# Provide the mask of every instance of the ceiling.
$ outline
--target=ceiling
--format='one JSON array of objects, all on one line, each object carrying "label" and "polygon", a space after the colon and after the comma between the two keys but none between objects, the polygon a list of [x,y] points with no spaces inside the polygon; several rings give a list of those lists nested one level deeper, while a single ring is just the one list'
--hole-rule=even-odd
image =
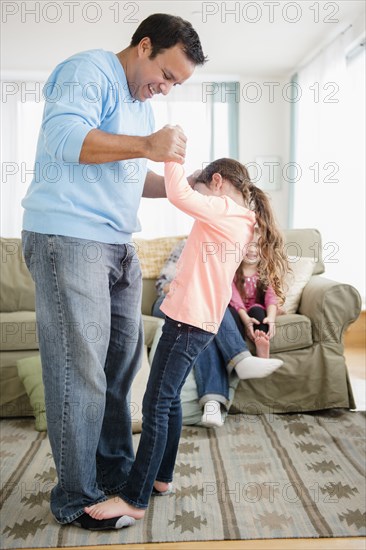
[{"label": "ceiling", "polygon": [[[331,40],[355,21],[364,21],[364,0],[350,0],[333,2],[321,1],[315,2],[303,0],[292,2],[285,1],[227,2],[176,1],[164,0],[155,2],[145,1],[124,1],[118,2],[114,0],[66,2],[61,0],[57,2],[7,2],[14,10],[18,5],[18,13],[3,15],[1,46],[1,65],[3,71],[19,71],[30,70],[49,71],[61,60],[78,51],[94,48],[102,48],[117,52],[125,47],[138,23],[151,13],[164,12],[175,14],[191,21],[200,36],[204,51],[210,61],[198,71],[207,74],[223,73],[235,75],[268,76],[288,76],[312,52]],[[40,7],[37,15],[29,12],[37,3]],[[68,4],[73,4],[74,14]]]}]

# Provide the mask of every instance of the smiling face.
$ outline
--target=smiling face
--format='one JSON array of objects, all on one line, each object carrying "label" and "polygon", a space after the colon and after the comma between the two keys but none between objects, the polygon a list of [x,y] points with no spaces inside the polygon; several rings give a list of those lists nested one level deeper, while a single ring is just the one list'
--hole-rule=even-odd
[{"label": "smiling face", "polygon": [[136,52],[137,56],[134,63],[126,67],[126,73],[131,96],[140,101],[145,101],[160,93],[167,95],[173,86],[184,82],[191,76],[196,66],[187,58],[180,45],[178,44],[157,54],[155,58],[150,59],[150,55],[152,50],[150,39],[146,37],[140,42],[136,48]]},{"label": "smiling face", "polygon": [[243,258],[243,263],[246,265],[256,265],[259,263],[260,259],[260,254],[258,242],[259,236],[258,232],[255,227],[255,229],[253,237],[253,240],[247,245],[246,249],[246,253],[244,257]]}]

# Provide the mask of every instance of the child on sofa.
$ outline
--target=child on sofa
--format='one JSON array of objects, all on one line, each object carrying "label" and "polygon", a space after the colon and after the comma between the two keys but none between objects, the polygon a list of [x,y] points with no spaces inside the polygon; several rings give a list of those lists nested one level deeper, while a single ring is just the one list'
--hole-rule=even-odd
[{"label": "child on sofa", "polygon": [[[278,298],[272,287],[268,282],[267,270],[272,268],[266,266],[261,256],[259,241],[259,231],[257,225],[254,229],[254,240],[247,248],[246,253],[235,275],[232,285],[232,297],[230,301],[230,307],[239,329],[255,343],[257,357],[269,358],[270,339],[275,335],[275,323],[276,315],[282,311],[278,308]],[[238,374],[240,378],[240,367]]]},{"label": "child on sofa", "polygon": [[[229,377],[231,373],[237,374],[240,379],[257,378],[262,378],[269,375],[273,370],[266,362],[252,361],[250,367],[242,362],[242,358],[251,356],[244,338],[242,325],[238,325],[234,317],[235,311],[227,308],[217,333],[208,346],[200,353],[195,362],[193,368],[199,402],[202,412],[200,424],[205,427],[222,427],[224,423],[224,416],[223,411],[228,411],[229,403]],[[171,281],[175,278],[176,266],[187,240],[185,237],[176,243],[168,256],[156,281],[155,285],[158,296],[152,307],[152,315],[161,318],[165,318],[164,313],[159,309],[169,290]]]},{"label": "child on sofa", "polygon": [[[265,194],[251,183],[246,168],[237,161],[230,159],[220,159],[209,164],[196,179],[194,190],[190,187],[181,165],[171,162],[165,164],[165,179],[167,198],[176,206],[196,219],[177,266],[177,274],[161,307],[166,316],[162,334],[154,358],[143,402],[143,426],[139,445],[134,463],[118,497],[85,508],[85,512],[95,519],[104,519],[125,515],[138,519],[144,516],[152,491],[165,495],[172,491],[171,485],[180,436],[182,419],[181,415],[180,392],[196,358],[210,343],[218,329],[230,298],[232,281],[244,248],[252,239],[256,218],[255,213],[259,214],[258,222],[261,236],[269,239],[277,254],[274,259],[276,268],[269,274],[270,282],[278,293],[279,299],[283,298],[281,287],[284,258],[281,239],[272,218],[270,204]],[[273,370],[283,365],[281,360],[246,357],[242,360],[249,364],[253,359],[272,362]],[[270,253],[266,248],[264,253],[267,258]]]}]

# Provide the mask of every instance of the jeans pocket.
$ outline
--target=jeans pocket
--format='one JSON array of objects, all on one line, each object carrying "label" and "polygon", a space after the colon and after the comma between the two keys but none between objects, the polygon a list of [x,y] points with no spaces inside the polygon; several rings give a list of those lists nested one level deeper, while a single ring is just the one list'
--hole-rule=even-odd
[{"label": "jeans pocket", "polygon": [[207,347],[215,335],[213,334],[193,326],[188,326],[187,335],[186,347],[186,351],[194,358],[202,351]]}]

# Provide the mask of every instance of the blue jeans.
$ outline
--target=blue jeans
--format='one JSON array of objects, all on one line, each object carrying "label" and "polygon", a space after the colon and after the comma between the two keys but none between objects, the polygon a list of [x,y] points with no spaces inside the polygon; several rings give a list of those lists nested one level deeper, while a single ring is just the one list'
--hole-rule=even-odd
[{"label": "blue jeans", "polygon": [[143,418],[142,432],[136,458],[126,482],[119,494],[127,502],[138,508],[146,509],[153,487],[154,481],[168,482],[172,481],[182,424],[182,412],[180,398],[181,389],[197,357],[209,344],[215,335],[204,330],[166,318],[155,354],[142,406]]},{"label": "blue jeans", "polygon": [[[229,375],[241,359],[251,355],[249,351],[246,343],[229,308],[227,308],[222,321],[218,332],[212,341],[199,356],[194,365],[194,372],[199,400],[200,405],[203,407],[206,402],[210,400],[216,400],[226,408],[229,402]],[[165,316],[159,308],[165,296],[157,298],[152,307],[152,315],[158,317],[165,318]]]},{"label": "blue jeans", "polygon": [[206,402],[210,400],[215,400],[227,408],[229,401],[229,375],[239,361],[244,358],[251,355],[249,351],[246,343],[238,328],[229,308],[226,310],[218,332],[213,340],[210,344],[199,356],[194,366],[194,371],[200,405],[203,407]]},{"label": "blue jeans", "polygon": [[143,345],[143,331],[141,317],[141,270],[132,245],[109,244],[68,237],[42,234],[24,231],[22,235],[24,257],[36,285],[36,314],[45,393],[48,432],[59,481],[51,493],[51,509],[58,523],[69,523],[81,515],[85,506],[106,499],[106,494],[117,494],[134,461],[130,412],[130,386],[141,364]]}]

